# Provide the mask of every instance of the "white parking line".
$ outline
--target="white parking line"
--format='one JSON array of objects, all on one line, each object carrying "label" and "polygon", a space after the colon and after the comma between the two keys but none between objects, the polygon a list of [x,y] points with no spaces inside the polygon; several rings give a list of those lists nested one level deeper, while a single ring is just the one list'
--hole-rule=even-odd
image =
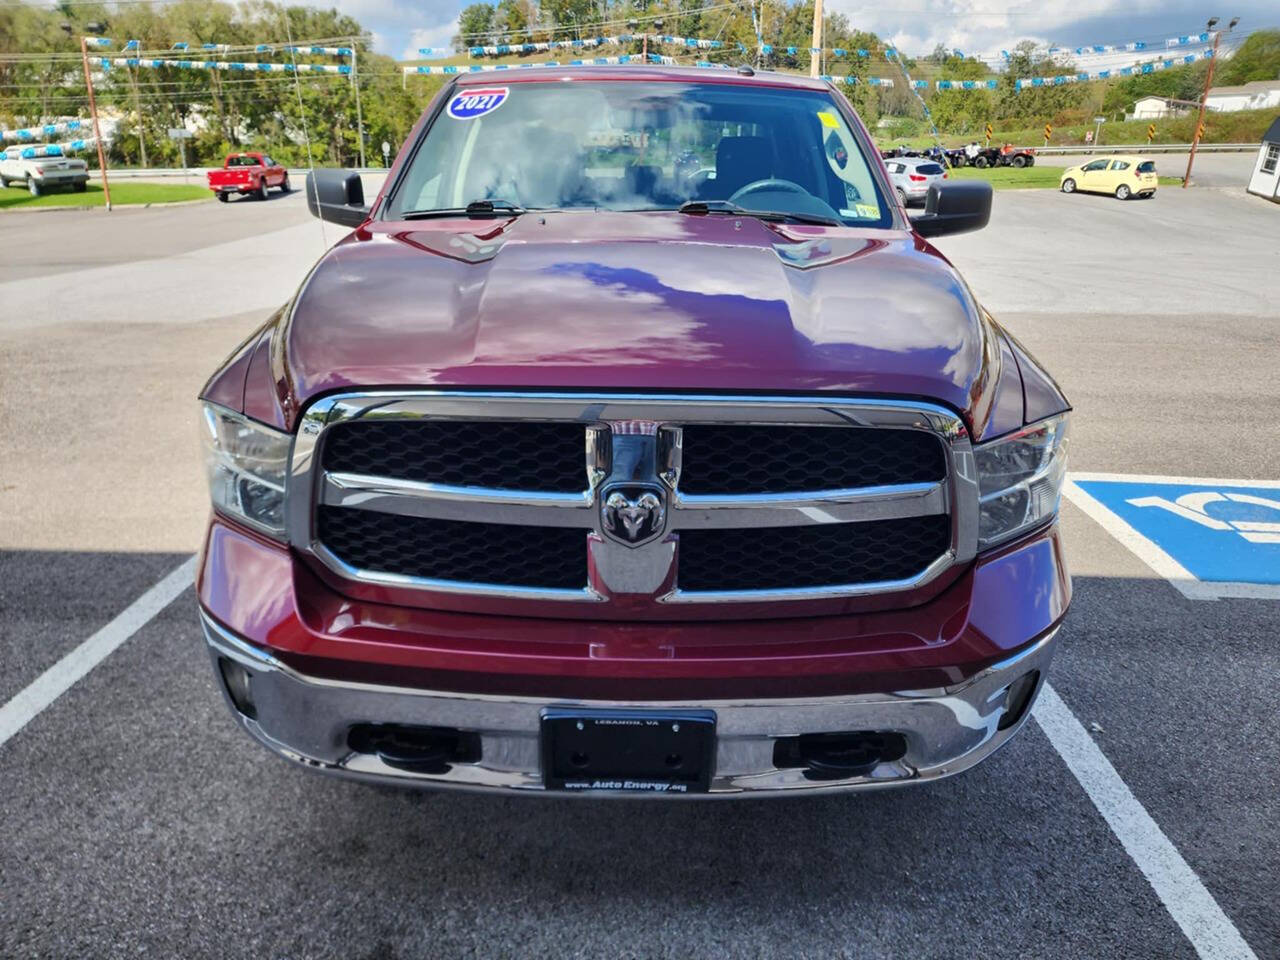
[{"label": "white parking line", "polygon": [[0,745],[2,745],[152,619],[193,582],[196,559],[194,555],[153,586],[105,626],[64,656],[0,708]]},{"label": "white parking line", "polygon": [[1079,721],[1047,682],[1031,712],[1034,718],[1126,850],[1154,889],[1155,893],[1201,957],[1210,960],[1257,960],[1255,954],[1179,852],[1144,808]]}]

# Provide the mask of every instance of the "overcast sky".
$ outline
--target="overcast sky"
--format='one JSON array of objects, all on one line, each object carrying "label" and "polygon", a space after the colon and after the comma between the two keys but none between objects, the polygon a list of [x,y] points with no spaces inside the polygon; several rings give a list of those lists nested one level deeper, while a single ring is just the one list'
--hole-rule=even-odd
[{"label": "overcast sky", "polygon": [[[1219,15],[1224,23],[1234,15],[1243,18],[1237,32],[1280,26],[1280,0],[1035,0],[1011,3],[1003,0],[905,0],[881,6],[856,3],[852,0],[826,0],[826,8],[848,14],[855,27],[872,30],[914,56],[928,52],[939,42],[968,54],[984,54],[1009,48],[1023,38],[1068,47],[1097,43],[1122,43],[1134,40],[1148,40],[1150,50],[1161,50],[1167,37],[1201,31],[1208,16]],[[400,58],[415,56],[419,47],[446,47],[456,30],[457,13],[466,4],[456,0],[334,0],[336,8],[355,17],[374,33],[378,51]]]}]

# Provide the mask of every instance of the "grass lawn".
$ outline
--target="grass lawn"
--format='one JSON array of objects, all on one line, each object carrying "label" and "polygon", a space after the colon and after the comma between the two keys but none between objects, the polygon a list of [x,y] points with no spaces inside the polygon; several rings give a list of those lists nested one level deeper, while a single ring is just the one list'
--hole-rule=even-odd
[{"label": "grass lawn", "polygon": [[[991,183],[994,189],[1058,188],[1062,172],[1067,168],[1063,166],[1043,166],[1038,163],[1034,166],[1021,168],[1006,167],[988,168],[981,169],[970,167],[961,168],[950,171],[950,178],[957,179],[985,180]],[[1158,180],[1159,185],[1165,186],[1181,184],[1181,178],[1160,176]]]},{"label": "grass lawn", "polygon": [[1058,188],[1061,173],[1066,167],[1058,166],[1036,166],[1020,168],[1006,167],[982,168],[964,167],[950,171],[950,178],[955,179],[984,180],[992,184],[993,189]]},{"label": "grass lawn", "polygon": [[[204,186],[192,184],[162,184],[126,182],[111,183],[112,206],[118,206],[209,199],[214,195]],[[85,192],[78,193],[63,189],[32,197],[23,186],[12,186],[7,189],[0,189],[0,209],[36,207],[100,207],[104,205],[101,186],[90,181]]]}]

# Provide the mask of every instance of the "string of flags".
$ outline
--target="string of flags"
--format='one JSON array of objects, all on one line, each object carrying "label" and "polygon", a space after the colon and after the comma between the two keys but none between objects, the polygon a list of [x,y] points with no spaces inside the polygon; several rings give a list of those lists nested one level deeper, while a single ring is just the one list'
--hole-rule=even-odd
[{"label": "string of flags", "polygon": [[[353,48],[343,46],[324,46],[260,43],[253,48],[255,53],[274,52],[319,56],[348,57],[353,56]],[[196,43],[179,41],[172,44],[170,50],[180,52],[196,49],[205,51],[226,53],[234,49],[233,45],[206,42]],[[116,42],[110,38],[98,37],[85,37],[86,42],[89,47],[101,49],[113,46]],[[138,51],[141,47],[141,40],[129,39],[121,47],[122,52]]]},{"label": "string of flags", "polygon": [[112,67],[159,68],[173,67],[179,69],[279,73],[314,73],[347,75],[351,73],[350,65],[256,62],[199,61],[193,60],[135,58],[118,57],[114,58],[97,57],[88,59],[90,64],[108,70]]},{"label": "string of flags", "polygon": [[[581,49],[609,45],[623,45],[646,40],[651,43],[695,49],[733,49],[746,53],[752,52],[746,44],[711,39],[659,34],[619,34],[571,40],[471,46],[466,51],[473,56],[495,56],[548,51],[562,49]],[[840,58],[851,57],[869,58],[873,52],[864,48],[826,48],[772,45],[760,42],[755,51],[764,55],[783,54],[794,56],[803,53],[812,55],[825,54]],[[454,51],[441,48],[419,48],[418,53],[425,57]]]},{"label": "string of flags", "polygon": [[[1142,51],[1148,49],[1149,45],[1146,41],[1136,40],[1119,44],[1098,44],[1077,46],[1073,48],[1052,46],[1048,48],[1048,55],[1070,54],[1083,55]],[[1210,31],[1170,38],[1165,41],[1165,47],[1170,48],[1210,42],[1213,35]],[[1009,51],[1001,50],[1001,55],[1004,60],[1010,59]]]},{"label": "string of flags", "polygon": [[[552,67],[649,63],[675,65],[677,61],[672,57],[650,53],[558,61],[532,62],[509,64],[473,64],[438,66],[407,66],[402,69],[405,75],[452,75]],[[1189,54],[1182,57],[1122,67],[1053,76],[1016,79],[1014,89],[1018,92],[1028,89],[1071,84],[1112,77],[1146,74],[1212,57],[1212,49]],[[908,74],[907,85],[914,92],[930,89],[941,90],[996,90],[999,86],[999,78],[968,80],[911,80]],[[863,84],[875,87],[891,87],[895,85],[893,78],[822,75],[821,80],[850,85]],[[730,65],[702,60],[692,63],[693,67],[723,69]],[[897,60],[896,51],[886,50],[886,59]]]},{"label": "string of flags", "polygon": [[96,138],[79,139],[59,144],[50,144],[38,146],[16,147],[6,148],[3,152],[8,159],[36,159],[46,157],[56,157],[88,148],[97,144]]},{"label": "string of flags", "polygon": [[[469,47],[467,52],[473,56],[493,56],[567,49],[579,49],[592,48],[604,45],[623,45],[648,39],[652,42],[677,45],[698,49],[720,49],[728,46],[724,41],[645,34],[620,34],[582,39],[515,44],[482,45]],[[419,54],[428,55],[438,48],[421,48]]]},{"label": "string of flags", "polygon": [[1118,68],[1073,73],[1048,77],[1025,78],[1016,80],[1015,89],[1019,91],[1030,88],[1062,85],[1121,76],[1132,76],[1152,73],[1178,66],[1213,57],[1213,52],[1210,48],[1197,53],[1193,53],[1172,59],[1165,59]]},{"label": "string of flags", "polygon": [[38,140],[43,140],[59,134],[79,131],[83,126],[86,130],[92,125],[90,120],[71,120],[37,127],[0,131],[0,141],[7,142],[18,142]]},{"label": "string of flags", "polygon": [[[612,35],[570,40],[470,46],[466,51],[473,56],[496,56],[549,51],[563,49],[581,49],[609,45],[622,45],[646,40],[650,43],[679,46],[689,49],[734,49],[739,52],[796,56],[807,53],[811,56],[824,55],[837,58],[870,58],[873,52],[865,48],[813,47],[773,45],[760,41],[754,51],[742,43],[703,38],[641,33]],[[1148,49],[1147,41],[1135,40],[1126,43],[1081,45],[1073,48],[1051,46],[1047,48],[1049,55],[1069,54],[1084,55],[1138,52]],[[1209,42],[1213,36],[1209,31],[1166,39],[1166,48]],[[972,59],[989,62],[1008,61],[1013,57],[1009,50],[1000,50],[998,54],[978,55]],[[424,56],[436,56],[455,52],[450,48],[419,48],[418,53]],[[897,56],[897,51],[890,49],[885,54],[891,59]],[[963,59],[966,55],[955,49],[954,54]]]},{"label": "string of flags", "polygon": [[[639,54],[564,61],[531,62],[515,64],[475,64],[440,66],[407,66],[403,68],[404,75],[455,75],[459,74],[567,66],[636,64],[643,63],[673,64],[675,59],[655,54]],[[708,64],[708,66],[725,66]]]},{"label": "string of flags", "polygon": [[[402,71],[406,75],[455,75],[484,72],[495,72],[539,68],[548,68],[572,66],[609,65],[650,63],[675,65],[675,58],[654,54],[636,54],[561,61],[531,62],[512,64],[473,64],[438,66],[405,66]],[[850,85],[863,84],[880,87],[894,87],[893,78],[822,75],[821,80]],[[722,70],[732,68],[729,64],[698,61],[691,66],[702,68]]]},{"label": "string of flags", "polygon": [[1187,35],[1166,39],[1166,48],[1190,45],[1209,42],[1212,35],[1210,32],[1203,32],[1197,35]]},{"label": "string of flags", "polygon": [[871,77],[860,78],[850,75],[833,76],[829,75],[822,75],[820,79],[834,83],[842,83],[849,85],[865,84],[870,86],[883,87],[895,87],[893,78]]}]

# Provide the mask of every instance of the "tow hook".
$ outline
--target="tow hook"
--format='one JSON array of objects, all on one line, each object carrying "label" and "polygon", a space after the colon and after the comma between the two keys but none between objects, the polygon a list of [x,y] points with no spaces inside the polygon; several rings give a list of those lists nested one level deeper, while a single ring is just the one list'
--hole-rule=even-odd
[{"label": "tow hook", "polygon": [[352,727],[347,740],[351,749],[359,753],[376,755],[386,765],[403,771],[422,774],[443,774],[448,772],[454,763],[474,763],[480,760],[480,739],[478,734],[451,728],[364,724]]},{"label": "tow hook", "polygon": [[899,760],[906,754],[906,740],[901,733],[874,731],[811,734],[779,739],[775,742],[774,765],[780,769],[803,768],[805,778],[811,780],[841,780],[869,775],[879,764]]}]

